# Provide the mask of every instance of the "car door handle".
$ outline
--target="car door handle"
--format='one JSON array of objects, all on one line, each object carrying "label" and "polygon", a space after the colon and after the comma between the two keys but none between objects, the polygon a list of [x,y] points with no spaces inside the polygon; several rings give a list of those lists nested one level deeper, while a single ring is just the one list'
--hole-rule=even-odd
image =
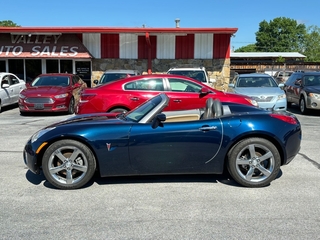
[{"label": "car door handle", "polygon": [[216,130],[218,128],[215,126],[202,126],[204,127],[199,128],[199,130],[204,131]]},{"label": "car door handle", "polygon": [[174,99],[173,102],[181,102],[183,100],[178,99]]},{"label": "car door handle", "polygon": [[133,97],[131,98],[130,99],[130,100],[135,101],[139,101],[139,98],[137,97]]}]

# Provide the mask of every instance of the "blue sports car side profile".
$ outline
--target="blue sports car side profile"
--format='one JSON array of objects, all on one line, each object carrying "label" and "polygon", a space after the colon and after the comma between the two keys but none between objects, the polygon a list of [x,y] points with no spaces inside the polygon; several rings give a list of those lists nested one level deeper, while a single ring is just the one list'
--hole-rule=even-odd
[{"label": "blue sports car side profile", "polygon": [[220,174],[227,170],[235,181],[245,187],[262,187],[267,186],[278,176],[281,166],[289,163],[299,152],[301,140],[301,127],[297,118],[292,114],[286,111],[276,112],[264,110],[256,107],[232,103],[222,103],[218,100],[209,98],[203,109],[193,109],[181,111],[162,112],[169,102],[168,96],[163,93],[150,99],[132,111],[125,113],[101,113],[77,115],[65,120],[46,127],[35,133],[28,141],[24,149],[24,161],[31,172],[38,174],[42,171],[47,181],[57,188],[64,189],[75,189],[83,187],[93,176],[97,171],[101,177],[116,176],[144,175],[191,174]]}]

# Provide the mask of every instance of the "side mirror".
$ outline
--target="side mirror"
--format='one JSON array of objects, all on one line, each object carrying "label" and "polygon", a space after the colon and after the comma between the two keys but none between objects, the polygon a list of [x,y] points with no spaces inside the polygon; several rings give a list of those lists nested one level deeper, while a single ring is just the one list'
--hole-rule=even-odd
[{"label": "side mirror", "polygon": [[301,86],[301,79],[297,80],[294,82],[294,85]]},{"label": "side mirror", "polygon": [[206,95],[204,94],[207,94],[211,92],[208,88],[204,87],[202,89],[201,87],[200,94]]},{"label": "side mirror", "polygon": [[215,83],[216,81],[216,79],[212,78],[210,78],[209,81],[211,83]]},{"label": "side mirror", "polygon": [[98,80],[94,80],[93,83],[97,85],[99,82]]},{"label": "side mirror", "polygon": [[159,114],[153,119],[152,124],[152,128],[154,129],[158,127],[158,126],[163,127],[163,123],[166,119],[166,115],[162,113]]},{"label": "side mirror", "polygon": [[1,87],[3,88],[7,88],[11,86],[10,85],[6,83],[5,83],[4,84],[3,83]]},{"label": "side mirror", "polygon": [[234,88],[236,86],[233,84],[228,84],[228,85],[230,88]]},{"label": "side mirror", "polygon": [[283,85],[285,84],[282,83],[278,84],[278,86],[279,88],[283,88],[285,86]]}]

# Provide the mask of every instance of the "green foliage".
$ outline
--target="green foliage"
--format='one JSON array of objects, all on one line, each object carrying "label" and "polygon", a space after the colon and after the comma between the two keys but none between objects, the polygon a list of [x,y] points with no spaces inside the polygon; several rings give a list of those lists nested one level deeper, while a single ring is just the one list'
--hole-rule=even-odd
[{"label": "green foliage", "polygon": [[267,52],[301,52],[303,47],[307,32],[306,31],[306,26],[303,24],[298,24],[296,20],[291,19],[283,17],[279,17],[274,19],[268,23],[266,20],[262,21],[259,25],[259,29],[256,33],[256,44],[257,50]]},{"label": "green foliage", "polygon": [[308,33],[306,39],[304,46],[304,50],[303,54],[307,56],[306,57],[305,61],[308,62],[319,62],[320,60],[320,28],[316,26],[309,26],[307,30]]},{"label": "green foliage", "polygon": [[0,27],[20,27],[20,25],[18,25],[10,20],[3,20],[5,21],[0,21]]},{"label": "green foliage", "polygon": [[234,51],[236,52],[257,52],[256,49],[256,45],[254,44],[250,44],[239,48]]}]

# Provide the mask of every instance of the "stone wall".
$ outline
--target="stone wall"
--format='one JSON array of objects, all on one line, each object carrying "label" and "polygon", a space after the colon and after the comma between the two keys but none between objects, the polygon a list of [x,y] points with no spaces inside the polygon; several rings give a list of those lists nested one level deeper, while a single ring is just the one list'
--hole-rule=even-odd
[{"label": "stone wall", "polygon": [[[230,59],[169,59],[153,59],[152,62],[152,73],[164,73],[173,67],[197,67],[201,66],[205,67],[208,73],[209,77],[215,79],[216,81],[213,86],[217,89],[222,90],[226,90],[229,82],[230,76]],[[92,75],[91,80],[100,79],[100,78],[104,71],[112,69],[132,69],[137,70],[144,74],[148,73],[147,72],[148,64],[147,59],[92,59]]]}]

